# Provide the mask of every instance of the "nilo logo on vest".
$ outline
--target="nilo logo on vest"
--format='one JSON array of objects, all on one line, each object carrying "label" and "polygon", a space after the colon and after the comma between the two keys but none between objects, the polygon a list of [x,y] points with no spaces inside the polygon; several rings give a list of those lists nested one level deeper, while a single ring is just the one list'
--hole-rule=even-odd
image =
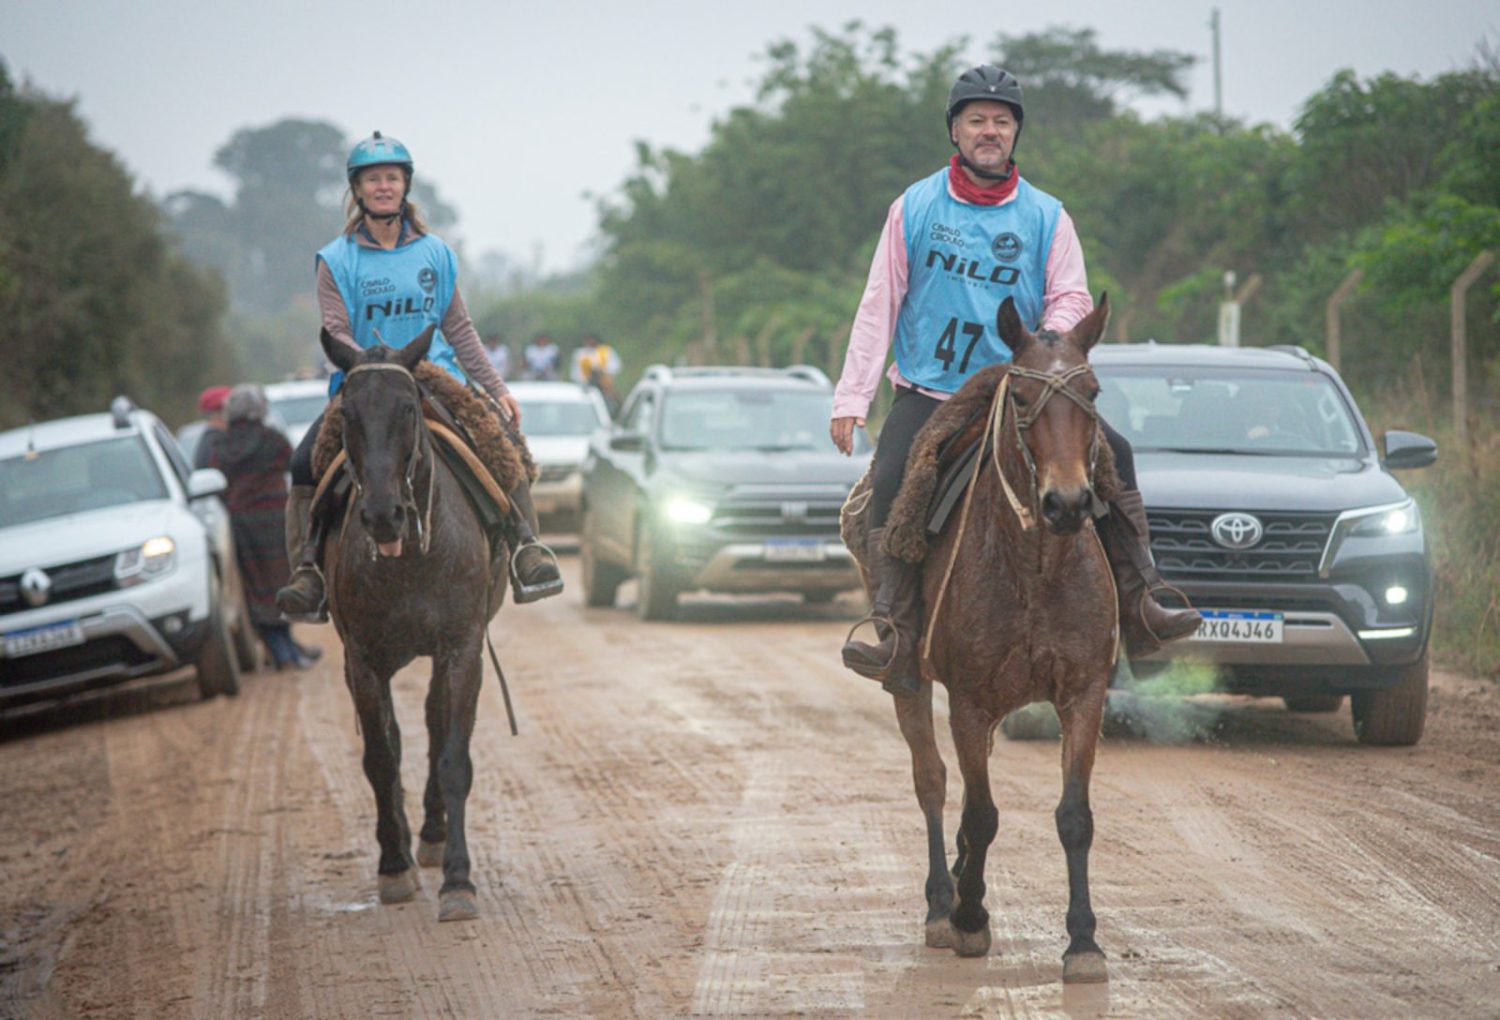
[{"label": "nilo logo on vest", "polygon": [[939,268],[944,272],[978,281],[1008,286],[1018,281],[1022,272],[1017,268],[1012,266],[996,265],[985,274],[985,269],[978,259],[971,260],[956,254],[947,254],[935,249],[930,249],[926,261],[927,268]]},{"label": "nilo logo on vest", "polygon": [[365,320],[369,321],[375,318],[377,314],[383,317],[396,317],[431,313],[435,305],[435,299],[429,295],[418,304],[413,297],[408,297],[403,300],[399,298],[384,302],[371,302],[365,305]]}]

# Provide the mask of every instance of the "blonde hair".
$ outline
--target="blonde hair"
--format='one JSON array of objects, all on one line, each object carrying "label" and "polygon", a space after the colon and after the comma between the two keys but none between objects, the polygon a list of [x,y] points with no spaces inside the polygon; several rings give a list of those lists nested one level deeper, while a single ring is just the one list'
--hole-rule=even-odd
[{"label": "blonde hair", "polygon": [[[345,204],[346,223],[343,230],[343,235],[352,237],[362,221],[364,214],[360,206],[351,181],[346,193]],[[402,216],[409,222],[414,233],[419,236],[424,235],[430,232],[419,206],[408,197],[403,196]],[[407,192],[411,187],[411,176],[407,175]]]}]

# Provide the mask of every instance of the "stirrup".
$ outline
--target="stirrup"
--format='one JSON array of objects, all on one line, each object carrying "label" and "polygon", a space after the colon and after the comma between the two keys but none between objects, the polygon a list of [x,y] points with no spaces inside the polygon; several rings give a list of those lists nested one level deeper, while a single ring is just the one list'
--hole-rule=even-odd
[{"label": "stirrup", "polygon": [[[558,561],[555,553],[547,546],[534,539],[528,542],[518,544],[511,555],[508,568],[514,600],[518,604],[534,602],[562,592],[564,586]],[[517,570],[517,561],[522,550],[533,546],[542,550],[551,560],[554,568],[558,574],[556,579],[531,585],[523,584]]]},{"label": "stirrup", "polygon": [[[317,577],[323,595],[315,609],[309,612],[290,613],[281,608],[279,597],[277,601],[277,607],[283,620],[290,623],[298,622],[319,624],[329,622],[326,578],[317,563],[299,565],[294,572],[309,568]],[[290,580],[284,588],[290,588]]]}]

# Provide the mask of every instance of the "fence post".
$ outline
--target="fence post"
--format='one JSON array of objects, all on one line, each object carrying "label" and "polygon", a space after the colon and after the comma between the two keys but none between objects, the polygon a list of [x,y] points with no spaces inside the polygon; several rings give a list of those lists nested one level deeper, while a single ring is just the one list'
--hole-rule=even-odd
[{"label": "fence post", "polygon": [[1341,331],[1340,306],[1349,296],[1362,279],[1364,271],[1356,269],[1348,274],[1327,300],[1325,307],[1326,350],[1328,362],[1337,371],[1341,369]]},{"label": "fence post", "polygon": [[1494,260],[1493,252],[1486,250],[1480,253],[1455,280],[1450,291],[1452,383],[1455,432],[1461,449],[1467,450],[1466,311],[1465,300],[1468,289]]}]

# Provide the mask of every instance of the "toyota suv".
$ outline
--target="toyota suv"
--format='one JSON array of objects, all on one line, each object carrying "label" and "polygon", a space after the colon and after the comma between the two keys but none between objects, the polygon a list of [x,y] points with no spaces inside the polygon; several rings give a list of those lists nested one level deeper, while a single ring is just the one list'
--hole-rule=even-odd
[{"label": "toyota suv", "polygon": [[259,650],[244,605],[227,511],[217,497],[227,483],[217,469],[192,471],[176,442],[156,417],[118,397],[110,412],[58,420],[0,433],[0,708],[56,699],[85,689],[195,665],[202,696],[237,693],[241,668],[253,667]]},{"label": "toyota suv", "polygon": [[1139,484],[1148,512],[1152,550],[1163,577],[1184,592],[1205,617],[1197,634],[1132,665],[1137,677],[1184,658],[1215,663],[1222,690],[1281,697],[1292,711],[1332,711],[1349,695],[1357,738],[1371,744],[1415,744],[1425,720],[1433,573],[1421,513],[1392,472],[1433,464],[1437,445],[1425,436],[1391,429],[1378,445],[1335,369],[1297,347],[1253,349],[1149,344],[1101,345],[1090,356],[1101,386],[1098,410],[1133,445]]},{"label": "toyota suv", "polygon": [[626,398],[617,424],[595,433],[585,462],[580,550],[586,603],[593,607],[613,605],[619,585],[633,575],[639,586],[638,613],[646,620],[672,617],[680,594],[695,589],[733,593],[787,591],[802,593],[808,602],[826,601],[861,584],[857,569],[839,536],[839,514],[843,502],[868,465],[872,447],[863,431],[856,435],[854,457],[838,454],[828,436],[833,389],[825,374],[810,365],[779,369],[651,366]]}]

